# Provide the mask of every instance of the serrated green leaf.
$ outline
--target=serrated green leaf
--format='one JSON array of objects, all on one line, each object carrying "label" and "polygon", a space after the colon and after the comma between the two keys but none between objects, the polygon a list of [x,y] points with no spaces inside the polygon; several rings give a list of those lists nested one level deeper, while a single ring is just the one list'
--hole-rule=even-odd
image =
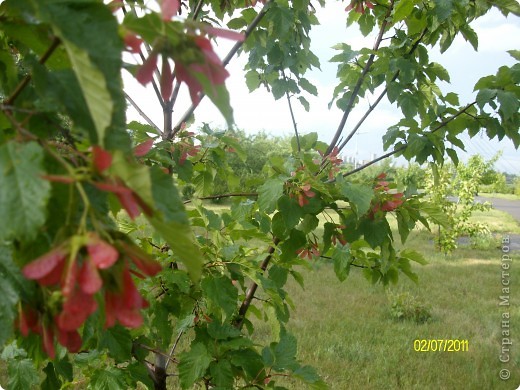
[{"label": "serrated green leaf", "polygon": [[318,94],[318,91],[316,87],[306,79],[304,78],[300,78],[298,81],[299,86],[306,91],[311,94],[315,96],[319,95]]},{"label": "serrated green leaf", "polygon": [[107,329],[102,334],[99,343],[99,348],[106,348],[110,356],[117,362],[126,362],[131,358],[132,344],[132,338],[128,330],[121,326],[117,325],[117,326]]},{"label": "serrated green leaf", "polygon": [[391,231],[386,218],[373,220],[369,219],[363,219],[360,225],[360,229],[364,236],[365,241],[373,248],[380,246],[391,233]]},{"label": "serrated green leaf", "polygon": [[339,281],[344,281],[347,277],[349,273],[350,265],[351,255],[350,251],[348,247],[341,247],[337,246],[339,247],[334,248],[334,251],[332,255],[332,259],[334,263],[334,271]]},{"label": "serrated green leaf", "polygon": [[398,101],[403,113],[407,119],[411,119],[417,114],[419,105],[418,97],[416,95],[406,92],[399,95]]},{"label": "serrated green leaf", "polygon": [[317,390],[325,390],[329,388],[326,383],[322,380],[316,371],[315,367],[309,366],[301,366],[293,372],[293,376],[299,379],[308,384],[310,389]]},{"label": "serrated green leaf", "polygon": [[15,390],[30,389],[39,382],[39,376],[37,371],[31,359],[14,359],[8,361],[7,367],[7,371],[9,379],[7,384],[7,388]]},{"label": "serrated green leaf", "polygon": [[155,166],[150,168],[151,189],[155,208],[159,211],[161,219],[167,222],[174,221],[188,226],[189,224],[184,205],[181,199],[177,186],[175,186],[173,179],[170,175],[166,174],[160,169]]},{"label": "serrated green leaf", "polygon": [[410,17],[411,14],[414,7],[418,2],[417,0],[408,0],[404,1],[399,1],[395,7],[394,6],[393,15],[394,15],[393,20],[394,23],[405,19]]},{"label": "serrated green leaf", "polygon": [[24,144],[12,142],[0,146],[0,214],[4,222],[0,228],[0,242],[11,238],[24,239],[30,239],[34,238],[38,230],[46,220],[46,206],[50,193],[50,186],[49,182],[41,178],[43,171],[42,165],[43,157],[43,149],[35,142],[28,142]]},{"label": "serrated green leaf", "polygon": [[369,210],[370,205],[373,195],[373,189],[367,185],[352,183],[342,180],[341,181],[340,186],[340,190],[343,195],[348,199],[349,203],[359,217],[363,215]]},{"label": "serrated green leaf", "polygon": [[477,104],[480,108],[481,109],[492,100],[494,99],[497,93],[497,90],[485,88],[480,90],[477,94],[476,99]]},{"label": "serrated green leaf", "polygon": [[227,323],[222,324],[217,321],[212,321],[208,326],[207,330],[210,337],[217,340],[225,340],[231,338],[236,338],[241,336],[241,331],[235,327]]},{"label": "serrated green leaf", "polygon": [[204,376],[212,360],[212,358],[204,344],[197,342],[192,345],[190,350],[179,355],[179,360],[178,369],[180,382],[183,389],[188,389],[192,387],[194,383]]},{"label": "serrated green leaf", "polygon": [[182,224],[174,221],[166,222],[154,217],[149,217],[148,219],[151,224],[162,236],[170,246],[176,258],[177,258],[186,266],[188,273],[193,280],[197,280],[200,278],[202,267],[204,260],[200,251],[199,247],[196,243],[193,233],[189,225]]},{"label": "serrated green leaf", "polygon": [[459,161],[457,153],[454,149],[450,148],[446,148],[446,152],[455,165],[457,166]]},{"label": "serrated green leaf", "polygon": [[230,96],[225,84],[220,84],[218,85],[212,84],[205,74],[199,72],[195,72],[191,74],[199,81],[203,88],[204,93],[206,94],[221,113],[225,119],[230,128],[233,124],[233,109],[230,103]]},{"label": "serrated green leaf", "polygon": [[288,84],[286,80],[282,79],[275,79],[271,84],[271,90],[274,98],[277,100],[284,96],[288,90]]},{"label": "serrated green leaf", "polygon": [[439,79],[443,81],[450,82],[450,76],[448,72],[443,66],[438,63],[433,62],[435,63],[431,63],[430,68]]},{"label": "serrated green leaf", "polygon": [[234,377],[232,368],[231,363],[227,360],[219,360],[210,364],[210,373],[215,385],[223,389],[232,389],[234,382]]},{"label": "serrated green leaf", "polygon": [[92,119],[95,125],[98,138],[97,140],[100,145],[104,146],[105,142],[105,131],[111,122],[114,106],[111,96],[108,90],[106,81],[102,72],[92,63],[87,52],[78,47],[71,42],[64,39],[63,43],[66,49],[73,68],[80,85]]},{"label": "serrated green leaf", "polygon": [[509,119],[514,115],[518,113],[520,104],[519,100],[513,92],[498,90],[497,93],[497,99],[500,104],[500,111],[503,113],[504,119]]},{"label": "serrated green leaf", "polygon": [[478,49],[478,36],[476,33],[469,24],[465,24],[467,25],[463,25],[459,28],[463,36],[466,41],[470,42],[470,43],[476,52]]},{"label": "serrated green leaf", "polygon": [[279,36],[283,36],[288,33],[289,30],[294,23],[293,18],[293,11],[276,3],[271,7],[266,19],[268,20],[269,24],[269,28],[275,35]]},{"label": "serrated green leaf", "polygon": [[[0,266],[0,296],[2,297],[0,300],[0,346],[3,346],[6,341],[10,338],[13,332],[13,324],[16,317],[16,304],[19,298],[18,294],[10,280],[3,272],[1,265]],[[1,257],[0,261],[3,261]]]},{"label": "serrated green leaf", "polygon": [[268,213],[272,213],[275,209],[278,199],[283,195],[283,189],[284,181],[279,178],[273,178],[268,180],[258,188],[258,205],[260,211]]},{"label": "serrated green leaf", "polygon": [[435,5],[434,10],[435,13],[438,18],[441,22],[445,20],[451,16],[453,9],[453,0],[434,0]]},{"label": "serrated green leaf", "polygon": [[90,382],[87,388],[90,390],[119,390],[127,387],[125,384],[125,378],[124,373],[120,370],[116,368],[111,367],[105,368],[107,367],[101,369],[94,372],[91,377]]},{"label": "serrated green leaf", "polygon": [[277,371],[289,370],[293,370],[297,368],[298,364],[296,360],[297,344],[296,339],[293,335],[286,333],[281,335],[280,341],[276,344],[272,350],[274,356],[274,360],[273,369]]},{"label": "serrated green leaf", "polygon": [[216,308],[220,308],[224,313],[227,319],[234,313],[237,308],[238,291],[227,276],[213,276],[211,275],[204,278],[201,283],[201,286],[207,298]]},{"label": "serrated green leaf", "polygon": [[286,195],[282,195],[278,200],[278,209],[279,209],[284,221],[286,229],[290,230],[294,227],[299,223],[300,219],[304,214],[303,210],[295,200],[291,198]]},{"label": "serrated green leaf", "polygon": [[413,261],[418,263],[422,265],[424,265],[428,264],[428,263],[422,254],[416,251],[408,249],[403,249],[399,254],[399,256]]},{"label": "serrated green leaf", "polygon": [[458,105],[459,105],[459,98],[457,94],[453,92],[450,92],[444,96],[444,100],[450,104],[455,106]]},{"label": "serrated green leaf", "polygon": [[299,96],[298,99],[301,104],[307,112],[310,110],[310,104],[303,96]]}]

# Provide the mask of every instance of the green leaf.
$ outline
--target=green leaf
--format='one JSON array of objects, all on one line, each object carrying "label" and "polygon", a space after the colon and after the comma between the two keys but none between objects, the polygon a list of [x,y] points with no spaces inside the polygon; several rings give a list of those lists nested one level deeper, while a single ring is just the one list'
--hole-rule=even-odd
[{"label": "green leaf", "polygon": [[270,9],[268,15],[267,13],[269,24],[269,30],[277,36],[283,36],[289,32],[289,30],[294,23],[293,18],[293,10],[289,9],[275,3]]},{"label": "green leaf", "polygon": [[235,311],[237,307],[238,291],[227,276],[214,276],[210,275],[202,279],[201,286],[208,300],[213,303],[216,308],[220,308],[228,319]]},{"label": "green leaf", "polygon": [[444,100],[452,105],[459,105],[459,98],[457,94],[453,92],[450,92],[444,96]]},{"label": "green leaf", "polygon": [[4,222],[0,232],[0,242],[11,238],[24,239],[31,239],[35,237],[39,228],[44,224],[46,217],[46,206],[50,193],[50,186],[49,182],[41,178],[43,171],[42,165],[43,155],[43,149],[35,142],[29,142],[22,144],[15,142],[10,142],[0,146],[0,214]]},{"label": "green leaf", "polygon": [[268,213],[272,213],[275,209],[278,199],[283,195],[283,189],[284,181],[279,178],[273,178],[268,180],[257,189],[259,194],[258,198],[258,202],[259,210]]},{"label": "green leaf", "polygon": [[369,210],[371,201],[373,196],[373,189],[367,185],[361,184],[357,184],[348,182],[341,179],[339,184],[342,195],[348,199],[349,203],[354,210],[358,216],[362,216]]},{"label": "green leaf", "polygon": [[318,91],[316,87],[306,79],[304,78],[300,78],[298,82],[299,86],[306,91],[311,94],[315,96],[319,95],[318,94]]},{"label": "green leaf", "polygon": [[132,345],[132,337],[127,329],[119,325],[108,329],[101,333],[101,338],[99,344],[99,348],[106,348],[108,351],[110,356],[114,359],[116,363],[120,363],[128,361],[131,357]]},{"label": "green leaf", "polygon": [[391,233],[387,220],[385,218],[381,219],[372,220],[368,219],[364,219],[360,224],[360,228],[364,236],[365,241],[373,248],[380,246]]},{"label": "green leaf", "polygon": [[415,95],[408,92],[404,92],[406,93],[402,93],[398,99],[398,101],[403,113],[407,119],[411,119],[417,114],[419,105],[418,97]]},{"label": "green leaf", "polygon": [[457,166],[459,161],[457,153],[454,149],[450,148],[446,148],[446,152],[455,165]]},{"label": "green leaf", "polygon": [[188,226],[189,224],[184,205],[181,199],[177,186],[175,186],[173,179],[170,175],[166,174],[158,167],[155,166],[150,168],[150,174],[152,190],[152,194],[155,208],[160,212],[160,218],[167,222],[174,221]]},{"label": "green leaf", "polygon": [[393,21],[394,23],[405,19],[410,17],[411,14],[414,7],[418,2],[418,0],[407,0],[405,1],[399,1],[395,7],[393,12],[394,16]]},{"label": "green leaf", "polygon": [[310,389],[317,390],[325,390],[329,388],[327,385],[320,377],[317,373],[315,368],[311,366],[301,366],[293,372],[293,376],[301,380],[309,385]]},{"label": "green leaf", "polygon": [[292,334],[284,333],[281,337],[279,342],[275,344],[275,347],[271,349],[273,349],[274,360],[273,369],[277,371],[289,370],[293,370],[297,368],[298,364],[296,360],[297,344],[296,339]]},{"label": "green leaf", "polygon": [[246,84],[250,92],[251,92],[257,89],[260,85],[261,81],[260,76],[258,72],[254,70],[251,70],[246,73],[245,78]]},{"label": "green leaf", "polygon": [[445,20],[451,16],[453,8],[453,0],[434,0],[435,5],[434,10],[435,13],[438,18],[441,22]]},{"label": "green leaf", "polygon": [[284,221],[286,229],[289,230],[291,229],[299,223],[300,219],[304,214],[303,210],[296,201],[296,200],[291,198],[286,195],[282,195],[278,201],[278,209],[279,209]]},{"label": "green leaf", "polygon": [[16,317],[16,305],[19,298],[18,294],[11,281],[4,273],[3,265],[4,259],[0,254],[0,297],[2,297],[0,300],[0,346],[3,346],[6,341],[10,338],[13,332],[13,324]]},{"label": "green leaf", "polygon": [[351,254],[348,247],[339,247],[339,246],[334,249],[333,255],[332,253],[332,258],[334,262],[334,271],[339,281],[343,281],[346,279],[349,273],[350,267]]},{"label": "green leaf", "polygon": [[230,389],[234,388],[234,377],[231,364],[228,360],[219,360],[210,364],[210,373],[215,385],[223,389]]},{"label": "green leaf", "polygon": [[408,249],[403,249],[399,254],[399,256],[413,261],[418,263],[422,265],[425,265],[429,263],[427,262],[422,254],[416,251]]},{"label": "green leaf", "polygon": [[303,96],[299,96],[298,99],[301,104],[307,112],[310,110],[310,104]]},{"label": "green leaf", "polygon": [[63,43],[67,51],[74,70],[77,77],[87,104],[92,119],[96,128],[99,144],[104,146],[105,134],[106,129],[110,125],[114,106],[111,96],[108,90],[106,81],[102,72],[92,63],[87,52],[76,46],[71,42],[64,39]]},{"label": "green leaf", "polygon": [[127,387],[125,384],[125,378],[124,373],[120,370],[116,368],[112,367],[106,367],[95,371],[91,377],[90,382],[87,388],[90,390],[119,390]]},{"label": "green leaf", "polygon": [[497,99],[500,104],[500,110],[503,113],[504,119],[508,119],[512,117],[518,113],[520,104],[519,100],[513,92],[504,91],[499,89],[497,92]]},{"label": "green leaf", "polygon": [[198,72],[193,72],[192,75],[199,81],[203,88],[204,93],[206,94],[219,110],[226,120],[229,127],[231,127],[233,123],[233,110],[230,104],[230,98],[229,93],[225,85],[223,84],[218,85],[212,84],[205,74]]},{"label": "green leaf", "polygon": [[209,354],[204,344],[197,342],[192,345],[190,350],[179,355],[179,359],[180,361],[178,365],[179,378],[183,389],[188,389],[192,387],[196,381],[202,378],[205,374],[213,358]]},{"label": "green leaf", "polygon": [[241,336],[241,331],[235,327],[227,323],[221,324],[216,321],[212,321],[208,326],[207,330],[209,335],[214,339],[219,340],[224,340],[232,338],[236,338]]},{"label": "green leaf", "polygon": [[149,217],[148,219],[151,224],[162,236],[170,246],[176,257],[185,265],[190,276],[194,280],[200,279],[202,265],[204,261],[199,247],[196,243],[193,233],[190,226],[173,221],[166,222],[154,217]]},{"label": "green leaf", "polygon": [[277,100],[284,96],[287,91],[288,93],[288,84],[286,80],[282,79],[275,79],[271,84],[273,97]]},{"label": "green leaf", "polygon": [[478,91],[476,98],[476,101],[481,110],[486,104],[487,104],[494,99],[497,94],[497,90],[485,88]]},{"label": "green leaf", "polygon": [[462,25],[460,28],[460,32],[461,32],[465,40],[470,42],[470,43],[476,52],[478,49],[478,36],[474,30],[473,30],[469,24],[465,24],[467,25]]},{"label": "green leaf", "polygon": [[32,360],[28,359],[14,359],[8,360],[7,369],[8,378],[7,389],[20,390],[30,389],[39,382],[39,376],[37,371],[33,364]]}]

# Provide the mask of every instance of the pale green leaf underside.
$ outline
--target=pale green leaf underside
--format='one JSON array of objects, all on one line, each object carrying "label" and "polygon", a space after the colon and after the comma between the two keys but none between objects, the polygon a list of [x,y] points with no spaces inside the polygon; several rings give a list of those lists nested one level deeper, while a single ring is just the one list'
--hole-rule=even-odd
[{"label": "pale green leaf underside", "polygon": [[67,51],[75,73],[80,85],[97,132],[99,145],[104,145],[105,131],[110,124],[114,107],[112,99],[108,90],[106,81],[103,74],[91,61],[87,52],[79,48],[65,39],[63,43]]}]

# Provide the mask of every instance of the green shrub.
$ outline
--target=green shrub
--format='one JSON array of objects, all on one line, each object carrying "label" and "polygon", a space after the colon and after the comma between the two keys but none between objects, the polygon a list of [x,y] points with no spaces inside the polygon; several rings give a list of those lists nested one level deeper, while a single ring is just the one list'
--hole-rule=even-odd
[{"label": "green shrub", "polygon": [[418,324],[424,323],[431,319],[432,316],[430,307],[423,303],[409,292],[389,292],[388,295],[390,306],[391,317],[396,320],[401,321],[412,321]]}]

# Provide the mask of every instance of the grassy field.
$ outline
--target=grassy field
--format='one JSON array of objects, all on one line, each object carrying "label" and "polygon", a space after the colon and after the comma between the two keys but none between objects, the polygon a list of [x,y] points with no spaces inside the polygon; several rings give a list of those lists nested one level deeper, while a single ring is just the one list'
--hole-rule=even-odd
[{"label": "grassy field", "polygon": [[[493,230],[498,231],[494,240],[487,241],[487,247],[478,249],[463,245],[451,255],[445,256],[435,251],[431,234],[425,231],[418,232],[411,238],[409,245],[425,254],[429,261],[428,265],[414,267],[421,280],[417,286],[403,276],[397,285],[386,289],[382,286],[373,286],[366,281],[360,272],[354,272],[344,283],[338,282],[330,265],[316,263],[314,272],[304,271],[306,286],[304,291],[295,283],[289,283],[288,289],[295,305],[288,328],[298,339],[298,356],[303,363],[315,366],[332,389],[516,389],[520,383],[520,345],[511,347],[510,361],[506,364],[499,361],[502,334],[501,322],[503,311],[510,314],[510,333],[516,341],[520,331],[520,283],[520,266],[510,268],[511,292],[511,307],[499,306],[501,291],[501,248],[497,246],[502,238],[519,231],[518,224],[500,212],[492,211],[479,216],[491,219]],[[469,352],[414,352],[415,339],[447,339],[468,340]],[[397,295],[412,298],[408,305],[431,313],[431,317],[426,323],[418,323],[412,320],[397,320],[392,313],[392,304]],[[265,341],[269,335],[269,328],[261,323],[259,340]],[[505,382],[499,378],[500,369],[509,369],[512,378]],[[292,389],[301,389],[301,383],[286,381],[285,385]],[[513,257],[518,258],[520,252],[514,252]]]}]

